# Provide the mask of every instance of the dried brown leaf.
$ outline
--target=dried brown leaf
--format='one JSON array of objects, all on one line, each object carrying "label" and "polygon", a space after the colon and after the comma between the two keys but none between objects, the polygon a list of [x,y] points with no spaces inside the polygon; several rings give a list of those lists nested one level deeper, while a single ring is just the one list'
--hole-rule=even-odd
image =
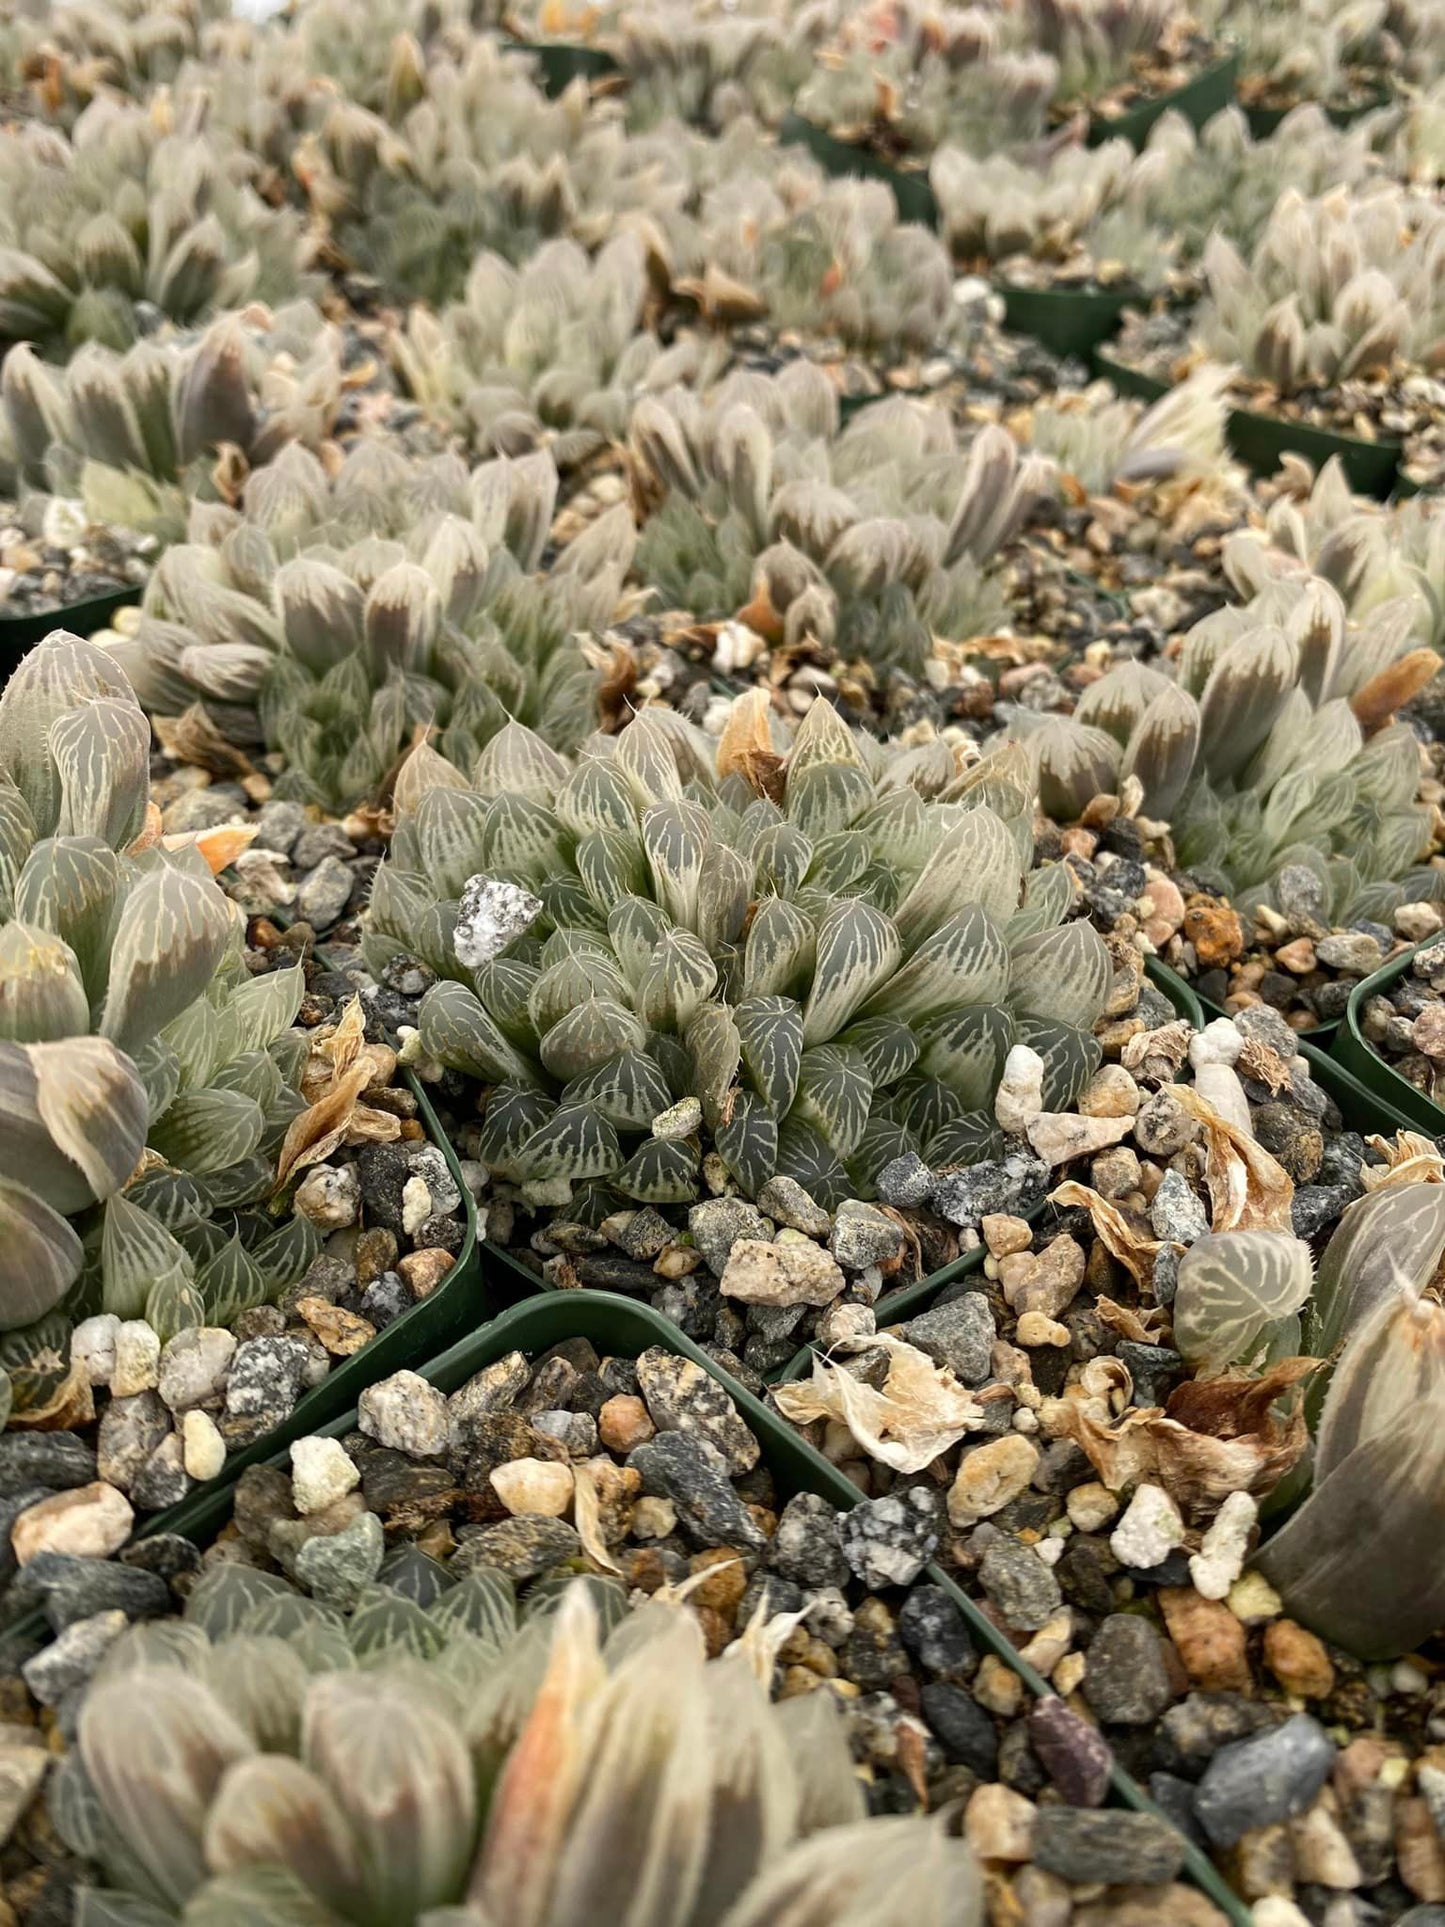
[{"label": "dried brown leaf", "polygon": [[1440,668],[1440,657],[1432,647],[1422,647],[1411,651],[1381,671],[1360,688],[1350,700],[1350,708],[1365,735],[1369,737],[1390,721],[1397,711],[1416,696],[1432,681]]},{"label": "dried brown leaf", "polygon": [[926,1354],[900,1340],[880,1335],[841,1343],[836,1349],[849,1352],[884,1347],[890,1354],[889,1372],[881,1388],[873,1388],[818,1353],[814,1356],[812,1381],[777,1385],[773,1396],[784,1416],[802,1424],[821,1417],[844,1423],[867,1454],[897,1471],[908,1473],[922,1470],[983,1420],[982,1409],[949,1368],[936,1365]]},{"label": "dried brown leaf", "polygon": [[164,751],[178,762],[206,770],[210,774],[225,780],[253,774],[254,766],[244,752],[229,742],[217,727],[203,705],[196,703],[176,717],[153,716],[152,725]]},{"label": "dried brown leaf", "polygon": [[1267,1433],[1270,1426],[1270,1407],[1286,1391],[1318,1370],[1322,1361],[1302,1356],[1281,1360],[1260,1377],[1230,1372],[1208,1380],[1196,1379],[1179,1384],[1171,1394],[1164,1409],[1168,1417],[1186,1425],[1190,1430],[1217,1438],[1232,1439]]},{"label": "dried brown leaf", "polygon": [[1266,1229],[1292,1233],[1293,1181],[1279,1163],[1255,1141],[1221,1118],[1191,1085],[1179,1085],[1172,1092],[1183,1109],[1203,1127],[1206,1159],[1205,1178],[1211,1201],[1213,1232]]},{"label": "dried brown leaf", "polygon": [[360,1093],[368,1081],[370,1066],[358,1062],[334,1082],[328,1093],[312,1102],[307,1109],[292,1120],[283,1143],[277,1170],[277,1185],[283,1185],[297,1170],[323,1160],[343,1142],[351,1125]]},{"label": "dried brown leaf", "polygon": [[1433,1140],[1413,1131],[1401,1130],[1393,1140],[1377,1134],[1367,1137],[1366,1144],[1386,1160],[1380,1165],[1360,1165],[1361,1182],[1367,1192],[1415,1182],[1445,1182],[1445,1161]]},{"label": "dried brown leaf", "polygon": [[1066,1206],[1081,1206],[1089,1210],[1095,1232],[1111,1255],[1128,1270],[1141,1289],[1152,1289],[1154,1262],[1164,1245],[1142,1226],[1142,1222],[1127,1215],[1091,1188],[1074,1180],[1067,1180],[1050,1194],[1051,1201]]},{"label": "dried brown leaf", "polygon": [[1269,1419],[1260,1432],[1226,1439],[1195,1431],[1155,1408],[1128,1411],[1116,1426],[1104,1423],[1079,1400],[1059,1400],[1055,1418],[1056,1434],[1071,1438],[1087,1456],[1104,1484],[1116,1492],[1147,1481],[1166,1489],[1185,1514],[1199,1519],[1211,1515],[1232,1491],[1269,1492],[1292,1469],[1308,1445],[1308,1434],[1302,1412],[1296,1412],[1283,1426]]},{"label": "dried brown leaf", "polygon": [[574,1465],[574,1522],[585,1553],[600,1571],[620,1576],[621,1571],[608,1550],[600,1525],[600,1502],[595,1482],[589,1467],[584,1464]]}]

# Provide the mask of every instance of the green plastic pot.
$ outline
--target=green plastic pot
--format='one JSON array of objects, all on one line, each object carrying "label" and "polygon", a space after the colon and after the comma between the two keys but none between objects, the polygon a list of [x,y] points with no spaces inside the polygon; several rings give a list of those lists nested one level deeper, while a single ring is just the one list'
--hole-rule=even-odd
[{"label": "green plastic pot", "polygon": [[[609,1293],[582,1290],[535,1297],[517,1305],[420,1368],[420,1375],[445,1394],[456,1390],[485,1367],[513,1350],[531,1358],[568,1339],[586,1338],[604,1354],[632,1357],[656,1346],[696,1363],[731,1396],[745,1422],[759,1440],[765,1462],[784,1498],[806,1490],[821,1496],[840,1509],[851,1509],[862,1497],[855,1485],[810,1446],[778,1414],[750,1393],[653,1308]],[[922,1576],[946,1592],[965,1618],[975,1642],[1008,1665],[1036,1697],[1053,1697],[1053,1690],[948,1573],[930,1566]],[[200,1546],[211,1543],[229,1520],[232,1494],[206,1488],[169,1514],[170,1528]],[[1185,1871],[1237,1927],[1250,1927],[1250,1916],[1203,1853],[1189,1841],[1184,1842]],[[1110,1777],[1114,1800],[1169,1822],[1134,1779],[1115,1764]],[[353,1409],[320,1429],[323,1436],[341,1437],[356,1428],[357,1414]],[[286,1453],[271,1455],[280,1470],[290,1469]]]},{"label": "green plastic pot", "polygon": [[1155,123],[1166,111],[1181,113],[1196,129],[1233,102],[1240,59],[1236,49],[1176,90],[1142,102],[1118,116],[1095,115],[1090,120],[1087,139],[1090,147],[1121,137],[1141,149]]},{"label": "green plastic pot", "polygon": [[1365,999],[1388,989],[1406,972],[1418,951],[1440,943],[1439,936],[1417,943],[1357,985],[1351,995],[1344,1022],[1335,1037],[1331,1060],[1407,1128],[1435,1137],[1445,1134],[1445,1112],[1376,1053],[1361,1031],[1360,1019]]},{"label": "green plastic pot", "polygon": [[[1234,1014],[1200,991],[1187,979],[1172,969],[1159,963],[1157,959],[1151,959],[1149,974],[1166,994],[1173,995],[1172,989],[1161,980],[1167,976],[1189,996],[1199,1014],[1195,1020],[1199,1026],[1219,1018],[1231,1018]],[[1317,1049],[1326,1051],[1339,1027],[1339,1020],[1330,1020],[1298,1034],[1301,1040],[1307,1040]],[[1181,1008],[1180,1015],[1190,1014]]]},{"label": "green plastic pot", "polygon": [[1146,977],[1170,1001],[1178,1016],[1186,1019],[1198,1030],[1202,1030],[1208,1020],[1204,1002],[1185,978],[1164,963],[1157,956],[1146,959]]},{"label": "green plastic pot", "polygon": [[[1269,139],[1293,108],[1244,108],[1245,117],[1252,137],[1256,140]],[[1364,103],[1351,107],[1325,107],[1326,118],[1336,127],[1344,128],[1390,104],[1390,96],[1384,92]]]},{"label": "green plastic pot", "polygon": [[779,142],[806,146],[827,172],[835,176],[864,178],[881,181],[892,190],[901,220],[935,228],[939,225],[938,207],[925,170],[904,170],[887,163],[862,144],[845,141],[794,112],[787,113],[779,127]]},{"label": "green plastic pot", "polygon": [[7,681],[27,651],[57,629],[85,638],[108,626],[115,611],[140,601],[142,586],[133,585],[51,610],[0,619],[0,685]]},{"label": "green plastic pot", "polygon": [[583,45],[552,42],[533,42],[513,37],[505,43],[511,49],[529,55],[537,62],[545,91],[549,98],[556,98],[579,76],[589,82],[607,78],[620,72],[619,64],[613,55],[600,48]]},{"label": "green plastic pot", "polygon": [[1003,298],[1005,326],[1011,331],[1031,337],[1059,356],[1073,355],[1086,360],[1093,349],[1116,333],[1125,307],[1141,298],[1132,290],[1035,289],[1011,286],[998,278],[993,284]]},{"label": "green plastic pot", "polygon": [[1094,370],[1097,375],[1108,380],[1119,394],[1151,402],[1159,399],[1169,392],[1170,384],[1141,370],[1132,367],[1118,360],[1103,349],[1096,348],[1092,357]]},{"label": "green plastic pot", "polygon": [[1232,410],[1228,425],[1228,437],[1234,453],[1258,476],[1272,476],[1285,454],[1294,453],[1306,457],[1317,469],[1337,455],[1354,492],[1384,499],[1396,489],[1403,446],[1393,441],[1369,441],[1246,409]]},{"label": "green plastic pot", "polygon": [[1311,1077],[1335,1102],[1348,1128],[1363,1133],[1375,1133],[1391,1137],[1401,1130],[1420,1128],[1387,1097],[1361,1079],[1340,1060],[1336,1053],[1348,1027],[1342,1024],[1336,1034],[1334,1050],[1330,1053],[1302,1041],[1299,1048],[1309,1064]]}]

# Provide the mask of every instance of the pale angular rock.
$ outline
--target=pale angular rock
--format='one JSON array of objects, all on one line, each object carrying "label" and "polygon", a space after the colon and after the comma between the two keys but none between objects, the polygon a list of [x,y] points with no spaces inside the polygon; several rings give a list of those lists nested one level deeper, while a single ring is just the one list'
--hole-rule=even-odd
[{"label": "pale angular rock", "polygon": [[1031,1860],[1036,1807],[1022,1795],[1001,1783],[987,1783],[978,1787],[969,1799],[964,1818],[964,1835],[977,1857],[986,1862],[1022,1863]]},{"label": "pale angular rock", "polygon": [[127,1397],[156,1387],[161,1346],[159,1335],[143,1320],[121,1321],[116,1335],[115,1358],[110,1380],[111,1391],[115,1397]]},{"label": "pale angular rock", "polygon": [[193,1481],[202,1482],[217,1476],[223,1470],[227,1454],[224,1438],[211,1415],[197,1408],[185,1413],[181,1429],[184,1471]]},{"label": "pale angular rock", "polygon": [[1163,1563],[1172,1549],[1184,1541],[1185,1526],[1175,1501],[1161,1487],[1145,1482],[1137,1488],[1123,1516],[1110,1537],[1111,1549],[1122,1564],[1146,1571]]},{"label": "pale angular rock", "polygon": [[237,1342],[231,1331],[218,1327],[198,1327],[178,1332],[161,1350],[157,1374],[157,1388],[164,1403],[175,1413],[222,1398]]},{"label": "pale angular rock", "polygon": [[609,1450],[626,1457],[635,1447],[654,1437],[657,1429],[643,1399],[633,1394],[616,1394],[603,1404],[597,1416],[598,1437]]},{"label": "pale angular rock", "polygon": [[448,1406],[445,1397],[417,1373],[403,1370],[361,1392],[358,1404],[358,1428],[383,1446],[417,1458],[438,1456],[448,1449]]},{"label": "pale angular rock", "polygon": [[980,1226],[985,1243],[991,1256],[998,1259],[1027,1251],[1032,1243],[1032,1228],[1025,1219],[1008,1214],[987,1214],[982,1218]]},{"label": "pale angular rock", "polygon": [[1143,1096],[1132,1076],[1120,1065],[1106,1064],[1096,1072],[1078,1102],[1078,1110],[1084,1115],[1097,1118],[1132,1118],[1139,1108]]},{"label": "pale angular rock", "polygon": [[309,1515],[319,1512],[355,1488],[361,1482],[359,1469],[337,1439],[312,1435],[293,1442],[290,1447],[293,1500],[299,1513]]},{"label": "pale angular rock", "polygon": [[396,1269],[414,1299],[420,1300],[430,1295],[447,1275],[455,1263],[454,1255],[437,1247],[424,1247],[398,1259]]},{"label": "pale angular rock", "polygon": [[801,1238],[773,1243],[751,1238],[739,1239],[732,1247],[720,1279],[721,1294],[745,1303],[780,1306],[809,1305],[821,1307],[839,1295],[846,1285],[843,1273],[833,1256],[810,1239]]},{"label": "pale angular rock", "polygon": [[526,932],[542,911],[542,901],[520,885],[478,874],[468,879],[462,891],[453,941],[455,955],[464,968],[475,969],[502,953],[512,941]]},{"label": "pale angular rock", "polygon": [[1043,1084],[1045,1068],[1042,1058],[1027,1045],[1016,1044],[1008,1051],[994,1106],[996,1120],[1005,1133],[1022,1134],[1043,1109]]},{"label": "pale angular rock", "polygon": [[81,1321],[72,1331],[70,1354],[72,1364],[83,1369],[91,1385],[109,1385],[115,1368],[117,1339],[122,1321],[115,1315],[102,1313]]},{"label": "pale angular rock", "polygon": [[496,1466],[490,1473],[490,1483],[508,1512],[514,1516],[564,1517],[571,1507],[575,1483],[571,1466],[565,1463],[526,1458]]},{"label": "pale angular rock", "polygon": [[1224,1600],[1243,1570],[1251,1533],[1258,1519],[1258,1504],[1248,1492],[1237,1491],[1228,1495],[1203,1538],[1200,1551],[1189,1558],[1190,1573],[1196,1590],[1207,1599]]},{"label": "pale angular rock", "polygon": [[948,1519],[955,1528],[966,1529],[1003,1508],[1026,1488],[1040,1460],[1037,1447],[1019,1433],[1007,1433],[964,1454],[947,1500]]},{"label": "pale angular rock", "polygon": [[127,1498],[112,1485],[101,1481],[52,1495],[21,1511],[11,1529],[11,1545],[19,1564],[23,1566],[42,1552],[55,1552],[105,1559],[125,1544],[133,1528],[134,1512]]},{"label": "pale angular rock", "polygon": [[1052,1168],[1079,1157],[1089,1156],[1118,1142],[1132,1129],[1133,1117],[1087,1118],[1074,1113],[1053,1113],[1041,1112],[1032,1119],[1027,1128],[1028,1140],[1034,1151]]},{"label": "pale angular rock", "polygon": [[52,1758],[36,1730],[36,1744],[0,1742],[0,1847],[8,1844],[16,1825],[28,1809],[44,1779]]},{"label": "pale angular rock", "polygon": [[1254,1136],[1248,1101],[1237,1073],[1225,1063],[1207,1062],[1195,1071],[1195,1087],[1199,1095],[1223,1120],[1248,1137]]},{"label": "pale angular rock", "polygon": [[1027,1264],[1016,1258],[1020,1270],[1004,1283],[1005,1297],[1012,1308],[1019,1312],[1037,1312],[1049,1319],[1057,1319],[1073,1300],[1083,1280],[1086,1261],[1084,1251],[1073,1237],[1065,1234],[1055,1238]]},{"label": "pale angular rock", "polygon": [[413,1236],[433,1213],[433,1202],[430,1190],[422,1177],[414,1175],[407,1179],[402,1189],[402,1229],[409,1236]]},{"label": "pale angular rock", "polygon": [[1086,1533],[1098,1531],[1117,1516],[1119,1509],[1119,1499],[1101,1483],[1088,1482],[1070,1489],[1065,1502],[1069,1519],[1079,1531]]},{"label": "pale angular rock", "polygon": [[360,1204],[360,1185],[355,1166],[333,1167],[325,1164],[315,1166],[306,1173],[294,1196],[295,1209],[324,1232],[346,1229],[357,1222]]},{"label": "pale angular rock", "polygon": [[664,1141],[682,1140],[694,1135],[701,1129],[703,1118],[701,1102],[696,1096],[684,1098],[652,1119],[650,1127],[653,1136]]},{"label": "pale angular rock", "polygon": [[1364,1876],[1358,1860],[1338,1820],[1327,1803],[1329,1796],[1325,1793],[1308,1812],[1288,1822],[1288,1831],[1295,1858],[1295,1875],[1298,1880],[1337,1891],[1349,1891],[1363,1884]]}]

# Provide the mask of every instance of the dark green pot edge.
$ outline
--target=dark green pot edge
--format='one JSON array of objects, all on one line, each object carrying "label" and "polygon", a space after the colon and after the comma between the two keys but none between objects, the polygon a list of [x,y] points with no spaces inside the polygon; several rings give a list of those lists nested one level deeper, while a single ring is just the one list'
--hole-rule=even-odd
[{"label": "dark green pot edge", "polygon": [[788,113],[780,125],[777,138],[781,144],[804,144],[827,171],[835,176],[863,178],[881,181],[892,190],[901,220],[938,228],[938,207],[925,169],[907,171],[896,168],[860,144],[845,141],[793,111]]},{"label": "dark green pot edge", "polygon": [[1351,995],[1344,1022],[1336,1034],[1331,1059],[1376,1101],[1397,1115],[1405,1127],[1436,1138],[1445,1133],[1445,1112],[1376,1053],[1360,1029],[1360,1015],[1366,998],[1389,989],[1408,968],[1418,951],[1440,943],[1439,935],[1419,942],[1357,984]]},{"label": "dark green pot edge", "polygon": [[1013,332],[1030,336],[1058,355],[1075,355],[1087,361],[1090,352],[1117,333],[1123,309],[1142,298],[1136,291],[1045,289],[1018,288],[995,276],[993,285],[1004,301],[1004,325]]},{"label": "dark green pot edge", "polygon": [[86,639],[108,625],[111,618],[120,608],[136,604],[143,593],[142,585],[133,585],[52,610],[0,618],[0,685],[15,671],[25,652],[57,629]]},{"label": "dark green pot edge", "polygon": [[1197,75],[1194,79],[1166,94],[1141,102],[1121,115],[1111,117],[1095,116],[1089,122],[1088,143],[1093,148],[1111,139],[1122,138],[1141,148],[1156,121],[1171,110],[1181,113],[1197,129],[1233,102],[1241,56],[1236,48]]}]

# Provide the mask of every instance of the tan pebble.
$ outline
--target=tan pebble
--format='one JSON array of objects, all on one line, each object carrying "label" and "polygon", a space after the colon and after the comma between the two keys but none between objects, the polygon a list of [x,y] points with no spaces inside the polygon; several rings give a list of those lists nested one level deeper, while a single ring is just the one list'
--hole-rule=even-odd
[{"label": "tan pebble", "polygon": [[297,1301],[296,1311],[332,1356],[349,1357],[357,1353],[376,1336],[376,1328],[369,1321],[321,1298],[313,1296]]},{"label": "tan pebble", "polygon": [[1246,1900],[1252,1901],[1272,1894],[1287,1895],[1293,1887],[1293,1857],[1288,1830],[1282,1823],[1248,1830],[1234,1846],[1230,1859],[1231,1884],[1235,1885]]},{"label": "tan pebble", "polygon": [[1424,1798],[1408,1797],[1396,1800],[1394,1814],[1397,1863],[1400,1878],[1416,1900],[1425,1903],[1445,1902],[1445,1847],[1433,1823],[1428,1802]]},{"label": "tan pebble", "polygon": [[395,1268],[414,1298],[420,1300],[430,1295],[451,1270],[455,1261],[452,1254],[437,1248],[424,1248],[412,1252],[397,1260]]},{"label": "tan pebble", "polygon": [[637,1499],[633,1512],[632,1531],[635,1538],[648,1541],[664,1539],[677,1529],[677,1516],[675,1507],[670,1500],[650,1496]]},{"label": "tan pebble", "polygon": [[655,1435],[656,1427],[643,1400],[638,1396],[627,1394],[615,1394],[604,1403],[598,1414],[598,1436],[609,1450],[625,1455]]},{"label": "tan pebble", "polygon": [[522,1515],[560,1518],[568,1511],[573,1498],[574,1474],[568,1464],[525,1457],[495,1467],[490,1474],[490,1483],[508,1512],[515,1516]]},{"label": "tan pebble", "polygon": [[1316,957],[1313,943],[1308,937],[1301,937],[1282,946],[1274,952],[1276,964],[1285,971],[1298,976],[1307,975],[1316,968]]},{"label": "tan pebble", "polygon": [[1243,928],[1238,913],[1227,907],[1210,904],[1197,904],[1186,909],[1182,929],[1186,941],[1193,944],[1201,967],[1205,970],[1225,966],[1241,955],[1244,948]]},{"label": "tan pebble", "polygon": [[1304,1698],[1326,1698],[1333,1692],[1336,1682],[1335,1670],[1322,1641],[1314,1634],[1290,1619],[1279,1618],[1266,1626],[1263,1641],[1263,1654],[1266,1665],[1286,1691]]},{"label": "tan pebble", "polygon": [[1066,1348],[1072,1343],[1071,1334],[1065,1326],[1039,1312],[1029,1311],[1019,1317],[1016,1329],[1017,1342],[1026,1349],[1046,1347]]},{"label": "tan pebble", "polygon": [[1416,1049],[1435,1062],[1445,1057],[1445,1003],[1434,1003],[1427,1006],[1415,1019],[1412,1027],[1411,1036]]},{"label": "tan pebble", "polygon": [[1250,1681],[1245,1629],[1223,1602],[1207,1599],[1191,1586],[1161,1588],[1157,1596],[1169,1635],[1193,1686],[1204,1692],[1248,1691]]},{"label": "tan pebble", "polygon": [[1011,1305],[1021,1312],[1037,1312],[1049,1319],[1057,1319],[1071,1304],[1083,1280],[1085,1272],[1085,1254],[1080,1246],[1071,1236],[1064,1234],[1054,1239],[1038,1254],[1015,1296],[1008,1297]]},{"label": "tan pebble", "polygon": [[988,1783],[978,1787],[970,1798],[964,1816],[964,1835],[977,1856],[984,1861],[1026,1862],[1031,1858],[1035,1808],[1025,1797],[1000,1783]]},{"label": "tan pebble", "polygon": [[1144,934],[1158,950],[1181,928],[1185,912],[1184,898],[1177,885],[1161,871],[1149,865],[1146,869],[1146,889],[1150,907],[1143,926]]},{"label": "tan pebble", "polygon": [[995,1654],[985,1654],[972,1684],[973,1697],[989,1711],[1007,1719],[1014,1718],[1022,1707],[1024,1695],[1023,1684],[1016,1672]]},{"label": "tan pebble", "polygon": [[1327,1788],[1309,1811],[1288,1822],[1296,1880],[1340,1891],[1349,1891],[1363,1884],[1363,1872],[1352,1848],[1340,1825],[1333,1806],[1334,1796]]},{"label": "tan pebble", "polygon": [[1253,1568],[1246,1571],[1229,1589],[1226,1602],[1231,1612],[1247,1627],[1259,1625],[1277,1617],[1282,1611],[1282,1600],[1261,1572]]},{"label": "tan pebble", "polygon": [[1064,1698],[1076,1692],[1085,1678],[1087,1662],[1083,1654],[1072,1652],[1064,1655],[1053,1670],[1050,1679],[1056,1691]]},{"label": "tan pebble", "polygon": [[663,1250],[653,1262],[653,1269],[656,1274],[668,1280],[677,1280],[690,1274],[702,1264],[701,1253],[694,1248],[680,1245],[672,1245]]},{"label": "tan pebble", "polygon": [[689,1593],[689,1598],[719,1613],[731,1624],[748,1585],[748,1572],[738,1551],[731,1547],[714,1547],[695,1554],[690,1561],[690,1573],[708,1575]]},{"label": "tan pebble", "polygon": [[1107,1064],[1097,1071],[1077,1103],[1082,1115],[1097,1118],[1114,1119],[1133,1116],[1139,1109],[1141,1094],[1132,1076],[1121,1065]]},{"label": "tan pebble", "polygon": [[202,1483],[216,1476],[223,1470],[227,1454],[225,1442],[212,1416],[199,1409],[193,1409],[185,1414],[181,1425],[184,1470],[190,1478]]},{"label": "tan pebble", "polygon": [[964,1529],[993,1514],[1017,1497],[1027,1486],[1039,1462],[1039,1452],[1030,1440],[1018,1433],[1009,1433],[977,1447],[962,1458],[947,1500],[948,1517],[955,1528]]},{"label": "tan pebble", "polygon": [[1118,1142],[1130,1129],[1132,1117],[1088,1118],[1072,1113],[1044,1113],[1037,1115],[1028,1123],[1026,1136],[1034,1151],[1051,1167],[1094,1153]]},{"label": "tan pebble", "polygon": [[1090,1481],[1075,1487],[1066,1496],[1066,1507],[1069,1519],[1080,1532],[1096,1532],[1112,1522],[1117,1517],[1120,1499],[1101,1483]]},{"label": "tan pebble", "polygon": [[22,1510],[11,1528],[11,1545],[18,1563],[23,1566],[43,1551],[49,1551],[104,1559],[120,1549],[130,1535],[134,1519],[133,1509],[123,1494],[107,1482],[100,1481],[52,1495]]},{"label": "tan pebble", "polygon": [[1020,1650],[1020,1656],[1044,1675],[1051,1675],[1060,1661],[1069,1651],[1073,1637],[1073,1621],[1069,1610],[1064,1610],[1050,1618],[1043,1627],[1033,1634]]},{"label": "tan pebble", "polygon": [[1064,855],[1078,855],[1087,859],[1092,858],[1098,846],[1098,837],[1096,833],[1081,826],[1075,825],[1063,831],[1060,840],[1061,849]]},{"label": "tan pebble", "polygon": [[1006,1214],[985,1214],[981,1220],[982,1235],[989,1251],[995,1258],[1002,1259],[1014,1254],[1027,1251],[1032,1243],[1032,1231],[1027,1221],[1019,1217]]}]

